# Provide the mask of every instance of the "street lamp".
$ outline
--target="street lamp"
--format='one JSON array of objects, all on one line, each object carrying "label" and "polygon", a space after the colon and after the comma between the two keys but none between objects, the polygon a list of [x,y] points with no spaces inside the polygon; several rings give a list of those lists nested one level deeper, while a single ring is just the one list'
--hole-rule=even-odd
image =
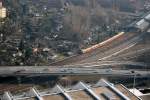
[{"label": "street lamp", "polygon": [[131,71],[132,74],[134,74],[133,83],[133,92],[134,94],[134,90],[136,81],[136,75],[135,71]]}]

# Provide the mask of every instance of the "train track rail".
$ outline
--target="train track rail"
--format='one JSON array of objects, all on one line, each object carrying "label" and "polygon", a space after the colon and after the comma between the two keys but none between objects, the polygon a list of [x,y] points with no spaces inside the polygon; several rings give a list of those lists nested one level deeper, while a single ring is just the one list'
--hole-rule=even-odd
[{"label": "train track rail", "polygon": [[108,43],[104,44],[98,48],[93,49],[90,51],[86,52],[81,55],[79,55],[73,56],[63,60],[52,63],[51,65],[55,66],[56,65],[65,65],[78,64],[90,62],[97,61],[102,58],[109,56],[112,54],[114,54],[118,52],[118,50],[121,54],[120,50],[125,49],[125,48],[129,49],[131,49],[127,47],[131,47],[130,46],[137,43],[138,41],[139,43],[140,38],[142,35],[143,34],[139,35],[138,33],[126,33],[122,35],[118,38],[113,39],[111,42],[112,43],[106,44]]}]

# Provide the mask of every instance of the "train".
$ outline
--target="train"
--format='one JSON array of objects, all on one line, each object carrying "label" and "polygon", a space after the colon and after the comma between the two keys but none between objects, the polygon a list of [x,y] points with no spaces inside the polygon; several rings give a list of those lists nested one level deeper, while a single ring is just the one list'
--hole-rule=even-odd
[{"label": "train", "polygon": [[121,32],[111,38],[107,40],[92,46],[88,48],[84,49],[81,50],[83,54],[86,53],[88,53],[96,49],[108,44],[111,43],[111,42],[116,40],[122,37],[126,32],[131,32],[129,33],[136,32],[138,33],[143,32],[147,32],[148,29],[150,25],[150,14],[146,15],[141,19],[133,24],[132,24],[128,27],[126,27],[127,31],[126,30],[123,32]]},{"label": "train", "polygon": [[115,40],[116,40],[124,35],[125,32],[121,32],[119,33],[111,38],[110,38],[107,40],[97,44],[85,49],[82,49],[82,53],[87,53],[92,51],[103,46],[108,44]]}]

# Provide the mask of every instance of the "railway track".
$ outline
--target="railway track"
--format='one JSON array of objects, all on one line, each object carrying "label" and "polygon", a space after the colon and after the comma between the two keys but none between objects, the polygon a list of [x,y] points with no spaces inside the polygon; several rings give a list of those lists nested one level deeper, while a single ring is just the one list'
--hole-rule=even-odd
[{"label": "railway track", "polygon": [[[124,34],[120,37],[114,40],[110,43],[106,45],[103,45],[102,47],[94,49],[92,52],[85,53],[81,55],[78,55],[65,59],[64,60],[53,63],[50,65],[64,65],[79,64],[83,64],[88,62],[90,63],[89,61],[95,57],[97,59],[99,59],[99,57],[104,56],[107,54],[102,53],[108,50],[119,50],[114,48],[118,48],[118,47],[119,45],[120,47],[119,48],[123,48],[121,46],[121,45],[125,42],[139,35],[140,34],[134,33],[128,33]],[[21,91],[27,90],[31,87],[33,87],[33,84],[29,85],[17,85],[13,84],[9,83],[11,84],[1,84],[0,87],[0,93],[3,93],[5,91],[12,91],[10,92]],[[111,51],[109,54],[112,53]]]},{"label": "railway track", "polygon": [[130,58],[135,58],[141,56],[143,53],[148,52],[150,51],[150,50],[149,46],[148,48],[144,48],[133,51],[127,52],[129,53],[122,54],[112,58],[106,60],[110,60],[115,59],[116,61],[125,60],[123,61],[130,60],[132,59]]},{"label": "railway track", "polygon": [[131,58],[138,57],[144,53],[147,52],[149,52],[150,50],[149,38],[147,37],[150,37],[150,35],[148,34],[144,36],[146,38],[143,38],[140,42],[129,49],[125,50],[125,51],[110,58],[106,59],[107,60],[114,60],[118,61],[122,60],[127,61],[132,59],[128,59]]},{"label": "railway track", "polygon": [[58,64],[58,66],[61,65],[65,65],[78,64],[83,63],[96,61],[102,57],[104,57],[116,52],[121,49],[124,48],[130,44],[126,44],[126,46],[125,47],[121,46],[127,42],[129,43],[131,39],[135,38],[133,37],[137,37],[140,35],[137,33],[126,33],[124,34],[118,38],[115,39],[110,42],[112,43],[107,44],[107,43],[100,47],[101,48],[96,48],[89,52],[83,53],[82,55],[78,55],[67,58],[63,60],[52,63],[51,65],[57,66]]}]

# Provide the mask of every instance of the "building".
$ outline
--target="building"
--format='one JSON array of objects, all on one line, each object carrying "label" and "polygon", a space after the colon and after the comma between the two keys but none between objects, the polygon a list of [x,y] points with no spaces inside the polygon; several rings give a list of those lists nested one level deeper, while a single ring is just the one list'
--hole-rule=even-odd
[{"label": "building", "polygon": [[6,16],[6,8],[4,8],[1,1],[0,2],[0,18],[5,18]]},{"label": "building", "polygon": [[150,96],[150,88],[143,89],[139,89],[133,88],[135,89],[128,89],[137,96],[141,98],[143,100],[149,100]]},{"label": "building", "polygon": [[150,26],[150,13],[143,15],[141,19],[140,20],[129,25],[128,25],[126,29],[129,31],[130,30],[134,31],[132,30],[136,31],[145,32],[150,32],[149,28]]},{"label": "building", "polygon": [[61,86],[60,85],[56,85],[54,88],[45,90],[44,88],[44,91],[40,90],[35,89],[37,88],[32,88],[28,91],[21,93],[16,94],[14,95],[9,92],[5,92],[1,97],[1,100],[145,100],[143,99],[142,99],[131,92],[126,87],[121,84],[115,85],[103,79],[100,80],[100,81],[93,85],[88,84],[81,82],[80,82],[73,86],[69,88],[65,88],[65,89]]}]

